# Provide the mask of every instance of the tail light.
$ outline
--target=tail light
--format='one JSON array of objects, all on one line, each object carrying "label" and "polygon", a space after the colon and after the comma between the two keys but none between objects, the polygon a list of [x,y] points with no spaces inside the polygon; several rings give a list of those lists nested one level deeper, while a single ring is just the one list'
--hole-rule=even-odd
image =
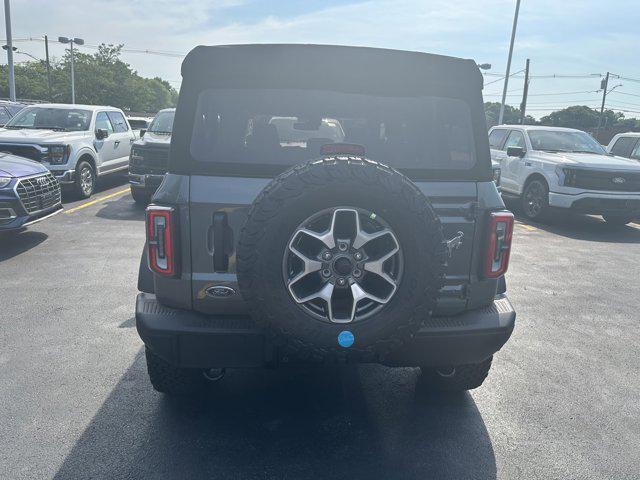
[{"label": "tail light", "polygon": [[154,205],[150,205],[146,211],[146,228],[148,252],[148,264],[152,271],[165,276],[174,276],[178,274],[177,267],[177,263],[176,212],[174,208]]},{"label": "tail light", "polygon": [[490,212],[488,224],[485,259],[484,266],[484,276],[487,278],[496,278],[502,276],[506,272],[508,267],[511,247],[513,229],[514,217],[512,213],[507,211]]}]

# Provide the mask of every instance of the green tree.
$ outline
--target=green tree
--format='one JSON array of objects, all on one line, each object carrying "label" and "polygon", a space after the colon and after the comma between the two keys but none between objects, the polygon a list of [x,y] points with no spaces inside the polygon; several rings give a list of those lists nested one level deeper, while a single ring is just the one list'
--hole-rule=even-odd
[{"label": "green tree", "polygon": [[[540,123],[545,125],[574,128],[585,130],[591,130],[597,127],[599,121],[600,111],[586,106],[578,105],[555,111],[548,115],[541,118]],[[633,118],[627,119],[623,112],[616,112],[612,110],[604,110],[601,126],[609,128],[620,127],[634,128],[638,126],[638,120]]]},{"label": "green tree", "polygon": [[[177,92],[169,83],[159,78],[143,78],[126,63],[120,59],[122,45],[109,45],[101,44],[95,54],[88,54],[76,51],[74,57],[76,97],[76,103],[115,106],[126,111],[145,112],[153,112],[166,107],[175,106],[177,99]],[[35,61],[18,64],[15,69],[17,97],[24,99],[70,103],[71,99],[70,74],[70,54],[68,50],[61,60],[52,62],[51,69],[53,98],[49,98],[48,93],[46,68],[43,62]],[[4,64],[0,69],[0,96],[8,97],[8,68]]]},{"label": "green tree", "polygon": [[[484,104],[487,127],[489,128],[498,124],[499,114],[501,104],[498,102],[487,102]],[[520,109],[506,104],[503,119],[503,124],[519,124],[520,120]],[[536,120],[529,115],[525,115],[524,122],[526,124],[535,124]]]}]

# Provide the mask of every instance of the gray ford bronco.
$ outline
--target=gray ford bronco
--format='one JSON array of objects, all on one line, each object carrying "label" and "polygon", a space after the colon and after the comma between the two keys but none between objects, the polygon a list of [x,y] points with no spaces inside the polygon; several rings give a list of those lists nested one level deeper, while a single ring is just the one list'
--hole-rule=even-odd
[{"label": "gray ford bronco", "polygon": [[137,330],[145,344],[149,377],[155,390],[173,395],[193,392],[228,368],[270,367],[297,364],[378,363],[390,366],[421,367],[423,380],[435,389],[466,390],[480,386],[488,373],[493,356],[511,336],[516,315],[507,297],[504,276],[509,260],[513,222],[493,182],[482,96],[482,78],[474,61],[406,51],[321,45],[239,45],[195,48],[182,63],[182,83],[171,142],[168,172],[146,212],[147,240],[140,267],[136,313]]}]

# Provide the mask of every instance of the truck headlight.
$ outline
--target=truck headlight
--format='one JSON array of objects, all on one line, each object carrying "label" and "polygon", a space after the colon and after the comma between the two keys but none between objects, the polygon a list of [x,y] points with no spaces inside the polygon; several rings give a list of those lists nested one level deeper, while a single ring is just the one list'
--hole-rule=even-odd
[{"label": "truck headlight", "polygon": [[130,156],[130,163],[133,165],[137,165],[141,164],[144,160],[144,157],[140,148],[132,148]]},{"label": "truck headlight", "polygon": [[10,177],[0,177],[0,188],[4,188],[5,187],[10,183],[12,178]]},{"label": "truck headlight", "polygon": [[556,173],[559,179],[559,184],[562,185],[572,187],[570,186],[575,186],[576,182],[576,170],[566,167],[558,166],[556,169]]},{"label": "truck headlight", "polygon": [[50,164],[55,165],[60,165],[66,163],[69,157],[70,151],[70,145],[53,145],[48,147],[46,159]]}]

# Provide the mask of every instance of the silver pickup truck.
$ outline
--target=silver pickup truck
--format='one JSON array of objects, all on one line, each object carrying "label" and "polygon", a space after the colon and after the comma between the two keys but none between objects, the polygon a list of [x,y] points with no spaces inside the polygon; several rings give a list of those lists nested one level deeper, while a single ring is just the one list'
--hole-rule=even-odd
[{"label": "silver pickup truck", "polygon": [[114,107],[104,106],[58,104],[40,104],[24,108],[0,130],[0,150],[40,162],[47,167],[63,186],[74,191],[80,198],[88,198],[93,194],[98,176],[124,171],[128,168],[130,150],[135,137],[122,111]]}]

